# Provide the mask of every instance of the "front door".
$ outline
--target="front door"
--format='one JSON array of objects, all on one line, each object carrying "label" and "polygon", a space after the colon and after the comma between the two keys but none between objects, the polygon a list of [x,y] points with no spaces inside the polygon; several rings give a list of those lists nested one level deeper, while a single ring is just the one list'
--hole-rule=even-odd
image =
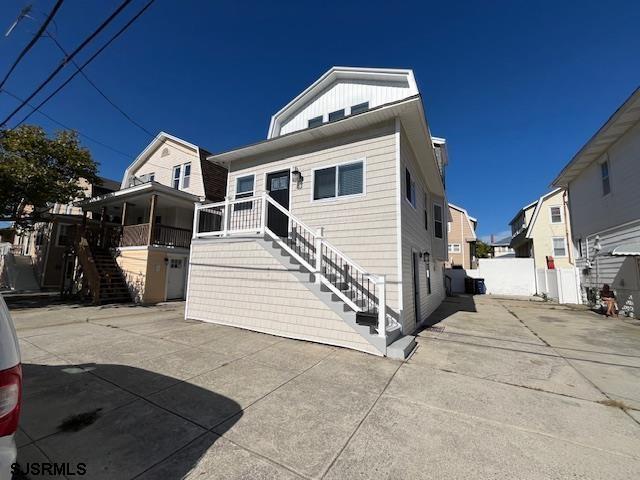
[{"label": "front door", "polygon": [[169,262],[167,266],[167,300],[178,299],[184,298],[185,283],[186,275],[186,257],[169,257]]},{"label": "front door", "polygon": [[[269,173],[266,180],[266,187],[270,195],[275,201],[288,210],[289,206],[290,178],[289,180],[290,173],[289,170],[284,171]],[[288,216],[269,203],[267,225],[270,230],[280,237],[288,237]]]}]

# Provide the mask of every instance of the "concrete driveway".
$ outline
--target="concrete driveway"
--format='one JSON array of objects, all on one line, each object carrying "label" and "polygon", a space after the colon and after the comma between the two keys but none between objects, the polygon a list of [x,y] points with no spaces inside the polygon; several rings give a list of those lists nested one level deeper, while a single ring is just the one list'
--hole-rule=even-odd
[{"label": "concrete driveway", "polygon": [[24,367],[24,410],[19,438],[20,463],[49,461],[86,464],[86,479],[266,478],[512,479],[609,478],[640,478],[640,423],[640,341],[640,327],[631,321],[607,320],[588,312],[526,301],[460,297],[447,300],[434,316],[442,322],[420,333],[418,348],[409,361],[403,363],[337,348],[280,338],[227,327],[182,320],[182,304],[168,304],[154,307],[86,307],[56,306],[12,311],[21,339]]}]

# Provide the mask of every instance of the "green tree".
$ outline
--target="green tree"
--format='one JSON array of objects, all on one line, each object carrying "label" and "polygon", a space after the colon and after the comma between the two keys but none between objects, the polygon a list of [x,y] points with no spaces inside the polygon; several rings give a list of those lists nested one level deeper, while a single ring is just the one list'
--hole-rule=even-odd
[{"label": "green tree", "polygon": [[476,251],[476,257],[479,258],[487,258],[489,257],[491,253],[491,246],[481,240],[477,240],[475,249]]},{"label": "green tree", "polygon": [[0,130],[0,221],[13,221],[22,226],[27,226],[41,219],[53,203],[68,203],[85,195],[79,180],[84,179],[91,183],[100,183],[97,174],[97,164],[92,158],[89,150],[81,146],[76,131],[59,131],[50,138],[40,126],[24,125],[12,130]]}]

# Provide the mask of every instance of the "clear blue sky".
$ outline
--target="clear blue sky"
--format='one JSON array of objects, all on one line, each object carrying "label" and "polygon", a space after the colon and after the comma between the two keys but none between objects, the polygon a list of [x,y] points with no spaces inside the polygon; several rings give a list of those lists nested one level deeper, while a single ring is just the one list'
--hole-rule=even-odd
[{"label": "clear blue sky", "polygon": [[[152,132],[164,130],[217,152],[265,138],[271,115],[332,65],[413,68],[419,84],[433,135],[446,137],[449,143],[448,197],[478,218],[480,235],[503,232],[519,207],[544,193],[557,172],[640,83],[640,2],[622,1],[529,2],[522,1],[426,2],[262,2],[157,0],[150,10],[88,68],[87,73],[118,104]],[[124,119],[79,76],[43,109],[54,118],[135,157],[151,139]],[[56,18],[57,38],[69,51],[121,2],[67,0]],[[41,39],[5,86],[14,93],[25,97],[59,61],[60,55],[50,40]],[[33,21],[24,21],[9,38],[0,37],[0,71],[2,75],[37,26]],[[85,140],[106,177],[120,178],[130,159]],[[5,30],[28,0],[0,1],[0,26]],[[54,0],[31,0],[40,17],[52,7]],[[4,94],[0,94],[0,114],[6,114],[16,103]],[[58,127],[36,113],[31,120],[51,129]],[[145,1],[137,0],[125,12],[130,17]],[[78,58],[85,59],[93,49]]]}]

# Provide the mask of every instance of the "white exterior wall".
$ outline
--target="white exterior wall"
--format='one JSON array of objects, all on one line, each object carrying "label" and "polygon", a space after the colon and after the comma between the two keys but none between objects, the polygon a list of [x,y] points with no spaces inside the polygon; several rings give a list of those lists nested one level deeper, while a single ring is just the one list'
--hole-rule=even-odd
[{"label": "white exterior wall", "polygon": [[536,294],[536,281],[534,263],[533,258],[504,258],[494,259],[482,258],[478,260],[479,265],[477,271],[470,275],[476,278],[485,278],[486,294],[505,295],[528,296]]},{"label": "white exterior wall", "polygon": [[[257,159],[238,160],[229,163],[228,195],[234,199],[236,190],[236,178],[255,173],[255,190],[257,195],[265,190],[266,173],[297,167],[304,177],[302,188],[291,185],[290,212],[312,228],[324,227],[324,238],[371,273],[387,275],[387,307],[397,311],[399,307],[399,281],[397,255],[396,172],[395,161],[395,131],[393,122],[368,131],[333,139],[320,143],[301,147],[296,151],[285,154],[274,154]],[[365,195],[332,200],[312,201],[313,169],[361,159],[365,160]]]},{"label": "white exterior wall", "polygon": [[279,135],[282,135],[307,128],[309,119],[322,115],[326,123],[329,113],[345,108],[345,114],[349,115],[351,106],[369,101],[369,109],[411,96],[411,92],[408,82],[384,82],[380,81],[365,83],[361,81],[357,82],[338,81],[330,86],[326,91],[315,97],[313,101],[303,106],[282,123]]},{"label": "white exterior wall", "polygon": [[[192,149],[180,143],[167,139],[153,152],[152,152],[142,165],[136,169],[131,171],[130,175],[140,176],[150,173],[155,173],[155,181],[164,185],[172,186],[172,175],[174,166],[183,165],[191,161],[191,175],[189,188],[183,189],[183,191],[199,196],[204,197],[205,195],[200,160],[197,150]],[[163,152],[166,148],[168,153],[163,156]]]},{"label": "white exterior wall", "polygon": [[[446,295],[444,284],[444,266],[446,259],[448,204],[444,198],[431,194],[426,187],[426,182],[422,176],[417,159],[404,133],[398,131],[400,150],[400,178],[398,195],[401,213],[401,261],[403,292],[402,323],[405,335],[413,332],[421,321],[425,320],[440,304]],[[425,252],[431,253],[431,294],[427,294],[426,266],[422,258],[418,260],[419,298],[419,311],[416,317],[414,297],[414,287],[413,252]],[[443,239],[436,239],[434,233],[434,218],[433,207],[434,201],[442,206],[443,222]],[[412,178],[416,183],[416,209],[406,200],[406,181],[405,168],[409,169]],[[425,229],[424,214],[424,192],[427,192],[428,229]]]},{"label": "white exterior wall", "polygon": [[245,328],[270,334],[342,346],[378,355],[381,354],[321,301],[302,283],[254,239],[239,238],[230,240],[196,241],[192,242],[188,300],[188,317],[194,319]]},{"label": "white exterior wall", "polygon": [[[617,293],[619,309],[640,318],[640,309],[637,305],[640,297],[640,260],[636,257],[594,256],[595,236],[599,235],[603,249],[630,242],[640,242],[640,122],[632,127],[597,160],[584,170],[579,176],[569,183],[569,204],[571,212],[571,222],[574,241],[582,244],[582,256],[576,260],[581,276],[583,298],[586,302],[586,288],[592,288],[599,291],[604,283],[609,284]],[[610,194],[603,196],[600,165],[607,158],[609,162],[609,178],[611,190]],[[592,268],[585,270],[587,259],[591,260]]]}]

